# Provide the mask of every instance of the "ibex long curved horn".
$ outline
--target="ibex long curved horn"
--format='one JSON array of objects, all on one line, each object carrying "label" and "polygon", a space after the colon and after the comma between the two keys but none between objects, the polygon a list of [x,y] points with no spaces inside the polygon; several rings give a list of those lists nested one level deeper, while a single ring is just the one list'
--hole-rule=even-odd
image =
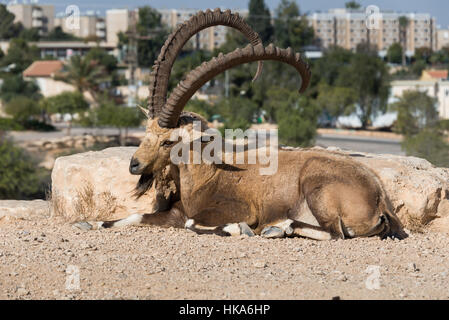
[{"label": "ibex long curved horn", "polygon": [[296,68],[302,79],[301,86],[299,90],[300,93],[306,89],[309,83],[311,74],[309,65],[303,61],[299,53],[295,54],[291,48],[285,49],[281,49],[271,44],[266,48],[261,45],[253,46],[249,45],[243,49],[239,48],[232,52],[225,55],[221,54],[210,61],[204,63],[195,69],[188,73],[185,80],[178,84],[171,94],[166,104],[161,111],[158,122],[160,127],[165,127],[172,128],[177,126],[179,117],[184,107],[193,94],[207,82],[217,75],[228,69],[245,63],[263,60],[271,60],[280,61],[291,65]]},{"label": "ibex long curved horn", "polygon": [[[193,16],[186,22],[182,24],[172,33],[168,37],[153,67],[153,70],[150,75],[150,82],[148,106],[149,110],[149,116],[152,117],[158,115],[166,101],[167,95],[168,85],[172,67],[179,53],[187,41],[194,35],[202,30],[212,26],[221,25],[231,27],[236,29],[243,33],[253,46],[263,43],[259,36],[237,13],[233,14],[229,9],[224,12],[217,8],[213,11],[210,10],[202,11]],[[260,75],[263,65],[259,61],[258,69],[254,77],[253,82]]]}]

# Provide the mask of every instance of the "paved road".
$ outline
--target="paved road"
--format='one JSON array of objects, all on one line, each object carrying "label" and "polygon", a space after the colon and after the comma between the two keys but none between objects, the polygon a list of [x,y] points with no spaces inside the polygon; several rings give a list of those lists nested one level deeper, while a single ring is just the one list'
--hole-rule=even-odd
[{"label": "paved road", "polygon": [[[400,141],[398,140],[382,138],[362,137],[354,135],[324,134],[318,136],[316,140],[316,145],[324,147],[333,146],[348,150],[381,154],[405,155],[405,153],[401,150]],[[15,141],[20,142],[34,140],[60,138],[66,136],[66,130],[64,129],[60,131],[50,132],[11,132],[10,135]],[[93,134],[101,135],[103,134],[107,135],[118,134],[118,130],[114,128],[95,129],[85,128],[72,128],[72,135]],[[143,128],[138,129],[130,129],[128,133],[139,132],[144,132]]]},{"label": "paved road", "polygon": [[[8,135],[14,139],[14,141],[21,142],[34,140],[49,139],[60,138],[65,137],[67,132],[66,129],[63,129],[59,131],[47,132],[23,131],[19,131],[11,132],[10,131]],[[71,133],[72,136],[77,136],[85,134],[102,135],[117,135],[119,131],[115,128],[105,128],[101,129],[97,128],[96,129],[86,128],[72,128]],[[139,132],[144,132],[145,130],[144,128],[129,129],[128,133]]]},{"label": "paved road", "polygon": [[367,137],[340,135],[324,134],[318,136],[316,140],[316,145],[324,147],[328,147],[333,146],[338,147],[342,149],[362,152],[366,152],[378,154],[383,154],[406,155],[401,149],[400,140],[396,140],[383,138],[377,138]]}]

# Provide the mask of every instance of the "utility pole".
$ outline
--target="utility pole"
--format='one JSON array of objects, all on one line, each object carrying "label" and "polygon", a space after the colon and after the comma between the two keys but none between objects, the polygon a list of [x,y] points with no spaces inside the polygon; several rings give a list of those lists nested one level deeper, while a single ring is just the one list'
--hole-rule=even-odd
[{"label": "utility pole", "polygon": [[135,88],[135,101],[128,100],[128,106],[135,105],[138,99],[138,90],[135,73],[138,66],[138,46],[139,40],[149,40],[153,38],[155,34],[162,31],[162,28],[156,28],[148,32],[149,34],[144,36],[140,35],[137,31],[138,15],[138,10],[133,10],[130,14],[130,22],[128,30],[125,34],[128,38],[128,45],[125,62],[128,66],[129,73],[130,77],[129,82],[129,88]]}]

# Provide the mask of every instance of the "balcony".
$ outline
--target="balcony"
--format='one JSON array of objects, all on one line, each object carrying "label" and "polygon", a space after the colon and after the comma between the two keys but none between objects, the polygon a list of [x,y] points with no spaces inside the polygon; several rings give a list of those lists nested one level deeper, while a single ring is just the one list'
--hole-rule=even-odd
[{"label": "balcony", "polygon": [[43,27],[43,21],[38,19],[33,19],[32,22],[32,27],[35,28],[39,28]]},{"label": "balcony", "polygon": [[32,12],[32,18],[35,19],[41,19],[43,18],[43,14],[42,10],[38,9],[33,9]]}]

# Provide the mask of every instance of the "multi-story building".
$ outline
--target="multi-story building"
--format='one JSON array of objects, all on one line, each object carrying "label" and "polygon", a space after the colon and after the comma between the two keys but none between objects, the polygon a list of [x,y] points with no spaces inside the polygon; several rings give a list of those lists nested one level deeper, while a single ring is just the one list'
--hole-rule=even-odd
[{"label": "multi-story building", "polygon": [[[228,28],[224,26],[215,26],[204,30],[200,32],[197,36],[190,40],[191,45],[198,48],[208,50],[212,50],[222,45],[226,40],[226,35]],[[172,29],[176,28],[180,24],[189,19],[200,10],[194,9],[161,9],[157,10],[162,14],[162,22]],[[238,12],[240,16],[246,17],[248,14],[248,10],[243,10],[237,9],[231,11]]]},{"label": "multi-story building", "polygon": [[321,45],[326,48],[332,45],[336,45],[353,50],[362,42],[368,42],[371,44],[376,45],[379,51],[386,51],[393,43],[401,41],[399,19],[403,16],[407,17],[408,23],[406,30],[406,43],[408,55],[413,55],[416,48],[424,47],[428,47],[434,50],[437,48],[437,36],[435,20],[430,14],[402,13],[389,12],[385,11],[380,13],[375,23],[367,27],[367,16],[364,10],[332,9],[325,13],[313,13],[309,18],[309,22],[314,28],[316,37],[321,40]]},{"label": "multi-story building", "polygon": [[136,15],[138,9],[135,10],[121,9],[106,10],[106,39],[107,43],[117,46],[119,41],[118,36],[118,32],[124,32],[128,31],[130,27],[135,20]]},{"label": "multi-story building", "polygon": [[437,50],[440,50],[445,47],[449,47],[449,28],[447,29],[438,29],[437,32]]},{"label": "multi-story building", "polygon": [[7,10],[14,14],[15,18],[14,22],[18,22],[22,23],[25,28],[34,28],[38,29],[40,34],[44,35],[53,30],[54,26],[54,5],[40,5],[36,3],[30,4],[10,4],[7,6]]},{"label": "multi-story building", "polygon": [[80,38],[93,38],[95,37],[102,40],[106,38],[106,26],[105,19],[99,16],[92,12],[87,12],[87,13],[79,17],[79,23],[73,24],[73,17],[69,17],[64,13],[58,14],[54,21],[55,27],[60,26],[64,32],[68,33]]}]

